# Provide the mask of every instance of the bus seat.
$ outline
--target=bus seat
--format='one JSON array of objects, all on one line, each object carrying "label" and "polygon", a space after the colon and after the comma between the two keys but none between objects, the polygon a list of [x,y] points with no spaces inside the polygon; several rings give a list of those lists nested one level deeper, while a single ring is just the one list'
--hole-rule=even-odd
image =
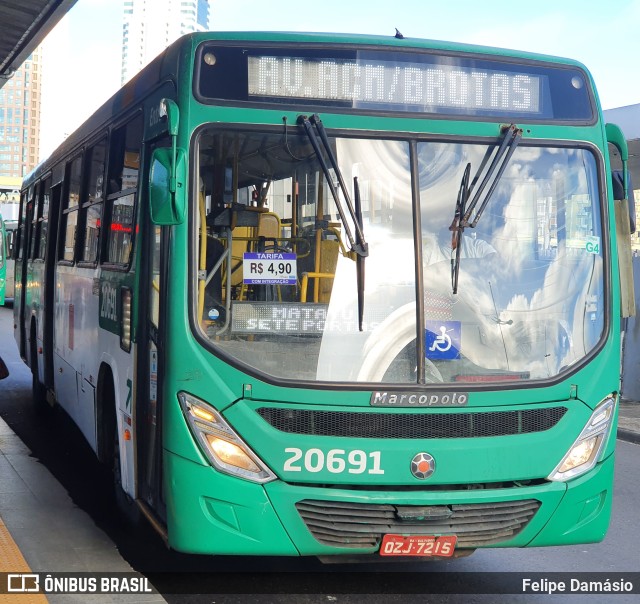
[{"label": "bus seat", "polygon": [[[339,241],[332,239],[326,239],[321,242],[320,273],[327,273],[335,275],[339,252]],[[321,279],[317,281],[318,287],[318,302],[329,303],[333,286],[333,279]]]},{"label": "bus seat", "polygon": [[268,239],[277,239],[281,237],[282,231],[280,217],[276,214],[271,212],[268,212],[260,214],[258,224],[258,237],[264,237]]},{"label": "bus seat", "polygon": [[233,237],[231,247],[232,250],[231,259],[232,268],[231,266],[232,275],[231,282],[234,287],[242,284],[243,278],[243,270],[242,268],[243,254],[249,250],[249,240],[253,234],[253,227],[241,226],[236,226],[233,230]]},{"label": "bus seat", "polygon": [[[205,314],[212,308],[218,306],[223,306],[222,283],[222,270],[217,270],[205,288]],[[206,273],[210,273],[220,258],[225,252],[225,247],[219,239],[209,236],[207,239],[206,262]]]},{"label": "bus seat", "polygon": [[307,302],[308,280],[312,279],[313,302],[329,303],[333,286],[338,257],[340,250],[340,242],[335,239],[323,239],[320,243],[317,253],[319,257],[316,265],[319,270],[313,271],[306,271],[302,273],[301,294],[301,302]]}]

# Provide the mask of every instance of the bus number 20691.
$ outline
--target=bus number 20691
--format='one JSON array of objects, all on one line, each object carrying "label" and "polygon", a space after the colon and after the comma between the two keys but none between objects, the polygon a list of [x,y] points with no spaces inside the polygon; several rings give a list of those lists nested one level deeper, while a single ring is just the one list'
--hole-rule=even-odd
[{"label": "bus number 20691", "polygon": [[348,451],[341,449],[332,449],[326,452],[317,448],[312,448],[304,451],[299,448],[285,448],[285,453],[290,454],[284,464],[284,471],[295,472],[305,471],[315,473],[325,470],[331,473],[337,474],[345,472],[352,474],[385,474],[381,466],[381,451],[374,451],[367,453],[361,450],[354,450]]}]

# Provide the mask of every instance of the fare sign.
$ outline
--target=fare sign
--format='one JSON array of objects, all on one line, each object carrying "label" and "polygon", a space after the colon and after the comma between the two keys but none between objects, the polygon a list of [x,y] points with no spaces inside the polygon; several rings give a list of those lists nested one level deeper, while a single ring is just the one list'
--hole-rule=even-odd
[{"label": "fare sign", "polygon": [[295,285],[297,281],[297,258],[295,253],[273,253],[247,252],[243,254],[243,283],[248,284],[291,285]]}]

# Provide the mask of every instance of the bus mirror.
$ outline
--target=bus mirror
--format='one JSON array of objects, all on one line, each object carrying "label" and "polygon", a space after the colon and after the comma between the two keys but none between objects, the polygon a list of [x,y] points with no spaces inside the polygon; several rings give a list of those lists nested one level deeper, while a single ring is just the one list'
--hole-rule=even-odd
[{"label": "bus mirror", "polygon": [[633,188],[630,171],[627,171],[627,178],[626,189],[623,182],[623,172],[620,170],[612,170],[612,178],[613,196],[614,200],[619,201],[628,200],[629,215],[630,223],[630,233],[633,234],[636,232],[636,214],[634,197],[632,193]]},{"label": "bus mirror", "polygon": [[622,191],[614,189],[614,199],[620,200],[629,198],[628,179],[627,173],[628,167],[628,158],[629,158],[627,141],[620,127],[614,124],[608,123],[605,125],[607,141],[615,146],[620,154],[622,165],[622,173],[621,177]]},{"label": "bus mirror", "polygon": [[614,200],[620,201],[626,198],[625,196],[624,187],[622,179],[622,172],[619,170],[613,170],[612,173],[612,178],[613,196]]},{"label": "bus mirror", "polygon": [[[186,196],[185,192],[186,170],[186,163],[185,152],[181,149],[157,148],[152,153],[149,182],[149,188],[151,219],[154,224],[164,226],[175,225],[183,222],[186,210]],[[175,162],[172,160],[175,152]]]},{"label": "bus mirror", "polygon": [[[620,278],[620,284],[621,318],[635,316],[635,296],[633,278],[633,265],[631,253],[631,233],[635,228],[635,211],[629,202],[629,194],[631,190],[628,173],[628,146],[622,130],[616,125],[607,123],[605,126],[607,141],[618,149],[622,164],[622,171],[618,174],[612,172],[613,191],[615,200],[614,207],[618,254],[618,267]],[[614,184],[617,179],[618,185]]]}]

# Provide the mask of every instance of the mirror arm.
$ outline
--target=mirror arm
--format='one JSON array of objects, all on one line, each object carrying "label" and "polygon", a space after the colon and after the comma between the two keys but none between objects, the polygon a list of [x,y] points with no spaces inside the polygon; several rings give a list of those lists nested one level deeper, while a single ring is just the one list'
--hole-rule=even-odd
[{"label": "mirror arm", "polygon": [[170,193],[175,194],[177,187],[176,169],[177,159],[177,138],[179,126],[179,109],[176,103],[170,99],[164,98],[161,102],[162,114],[167,119],[167,129],[172,141],[172,158],[169,182],[169,187]]},{"label": "mirror arm", "polygon": [[172,143],[172,156],[170,176],[169,183],[169,189],[171,194],[175,194],[177,187],[176,169],[177,157],[177,135],[171,135]]}]

